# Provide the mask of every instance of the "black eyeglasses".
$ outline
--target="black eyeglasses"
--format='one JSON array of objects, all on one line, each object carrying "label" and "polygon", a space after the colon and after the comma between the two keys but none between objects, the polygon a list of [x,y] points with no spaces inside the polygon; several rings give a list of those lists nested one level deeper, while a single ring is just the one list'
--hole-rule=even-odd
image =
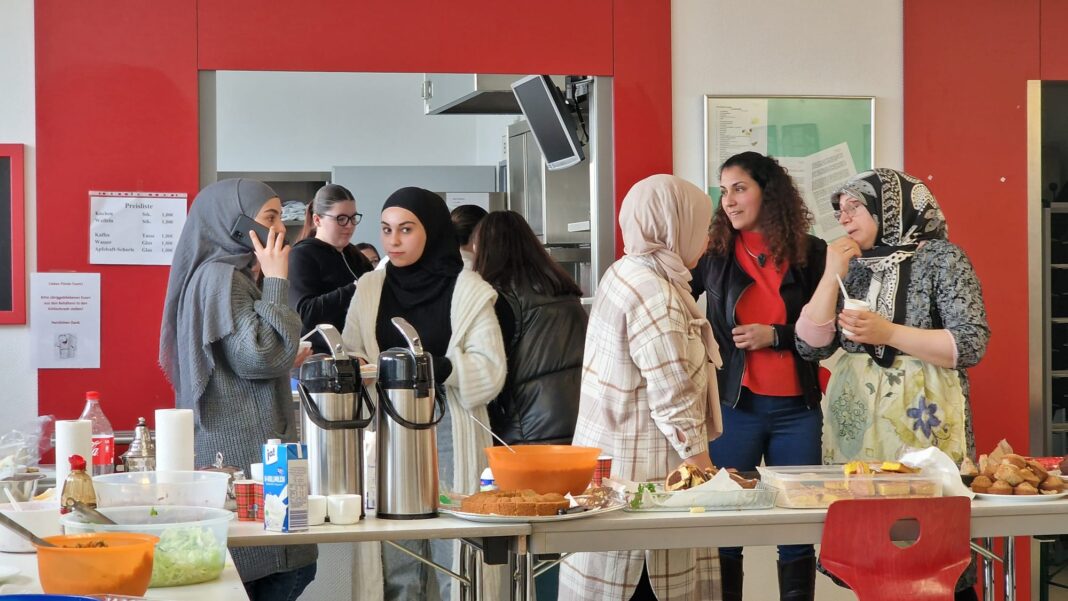
[{"label": "black eyeglasses", "polygon": [[348,226],[351,222],[352,225],[358,225],[362,219],[363,215],[359,213],[355,213],[351,215],[346,215],[318,214],[322,217],[328,217],[334,219],[340,227]]}]

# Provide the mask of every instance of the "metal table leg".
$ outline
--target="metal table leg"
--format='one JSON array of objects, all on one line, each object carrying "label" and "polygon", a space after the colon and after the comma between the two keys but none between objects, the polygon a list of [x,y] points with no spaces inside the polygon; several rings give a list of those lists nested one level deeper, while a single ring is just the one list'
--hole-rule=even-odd
[{"label": "metal table leg", "polygon": [[1016,595],[1016,573],[1015,537],[1009,536],[1005,538],[1005,548],[1003,565],[1004,573],[1004,601],[1015,601]]},{"label": "metal table leg", "polygon": [[532,562],[532,556],[528,553],[525,537],[520,537],[515,552],[509,555],[509,573],[512,579],[509,589],[511,601],[528,601],[535,598],[534,585],[534,572]]},{"label": "metal table leg", "polygon": [[[984,601],[995,601],[994,582],[994,567],[992,559],[984,554],[983,561]],[[983,540],[983,544],[988,550],[993,551],[993,539],[988,537]]]}]

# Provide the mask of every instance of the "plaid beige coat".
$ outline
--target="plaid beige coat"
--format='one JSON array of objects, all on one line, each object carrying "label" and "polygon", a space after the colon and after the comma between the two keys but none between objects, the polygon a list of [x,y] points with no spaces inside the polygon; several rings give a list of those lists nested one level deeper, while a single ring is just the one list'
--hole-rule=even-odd
[{"label": "plaid beige coat", "polygon": [[[701,336],[701,320],[693,320],[677,288],[658,272],[652,259],[627,255],[611,266],[600,283],[592,309],[587,331],[579,416],[574,439],[576,445],[599,447],[613,457],[612,475],[639,482],[664,479],[683,459],[707,450],[705,388],[708,384],[706,372],[707,358]],[[636,588],[645,563],[659,601],[719,599],[718,560],[714,549],[691,549],[671,551],[631,551],[575,554],[562,563],[559,600],[628,600]]]}]

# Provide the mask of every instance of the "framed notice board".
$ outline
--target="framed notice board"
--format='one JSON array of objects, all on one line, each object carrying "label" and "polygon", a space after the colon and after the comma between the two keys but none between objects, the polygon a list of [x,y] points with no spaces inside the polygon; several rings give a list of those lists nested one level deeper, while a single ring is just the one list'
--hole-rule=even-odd
[{"label": "framed notice board", "polygon": [[26,296],[24,214],[24,149],[22,144],[0,144],[0,324],[24,324],[26,320]]},{"label": "framed notice board", "polygon": [[719,201],[719,167],[729,157],[745,151],[753,151],[774,157],[787,169],[816,219],[814,234],[826,238],[845,234],[833,217],[829,195],[852,175],[871,169],[874,163],[874,97],[776,96],[709,96],[705,98],[705,188],[715,202]]}]

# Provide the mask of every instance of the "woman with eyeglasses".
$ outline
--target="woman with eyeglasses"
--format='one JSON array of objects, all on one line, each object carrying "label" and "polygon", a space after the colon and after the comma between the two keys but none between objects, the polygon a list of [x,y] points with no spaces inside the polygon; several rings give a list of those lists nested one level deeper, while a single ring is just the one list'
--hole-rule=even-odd
[{"label": "woman with eyeglasses", "polygon": [[[367,258],[350,240],[362,216],[357,212],[355,200],[350,191],[341,185],[328,184],[319,189],[307,207],[304,226],[299,240],[294,246],[289,256],[290,285],[289,292],[289,304],[299,313],[302,322],[301,335],[307,334],[320,324],[327,323],[341,331],[344,325],[345,316],[359,277],[374,268]],[[311,341],[315,352],[330,352],[327,343],[319,336],[312,336]]]},{"label": "woman with eyeglasses", "polygon": [[[710,232],[710,248],[694,271],[694,296],[706,292],[707,314],[725,363],[717,379],[725,433],[708,445],[713,462],[723,467],[753,472],[760,463],[771,466],[820,464],[822,416],[816,363],[802,359],[795,350],[794,327],[802,307],[810,299],[823,272],[826,243],[808,234],[812,217],[788,172],[773,158],[756,152],[744,152],[728,158],[720,168],[720,203],[714,215]],[[779,599],[813,599],[816,561],[813,545],[780,545],[778,567]],[[742,597],[743,573],[743,548],[719,548],[724,601],[739,601]]]},{"label": "woman with eyeglasses", "polygon": [[[831,202],[847,235],[828,244],[825,274],[797,323],[798,348],[804,358],[824,360],[840,348],[846,351],[835,363],[827,390],[828,410],[825,420],[824,463],[842,463],[856,459],[893,461],[902,448],[938,447],[958,463],[966,456],[975,456],[966,368],[976,365],[984,356],[990,334],[979,281],[965,251],[948,240],[946,221],[937,201],[924,183],[911,175],[890,169],[877,169],[856,175],[832,195]],[[957,599],[975,599],[973,570],[967,570],[958,585]],[[845,309],[836,276],[842,277],[849,297],[868,302],[869,310]]]}]

